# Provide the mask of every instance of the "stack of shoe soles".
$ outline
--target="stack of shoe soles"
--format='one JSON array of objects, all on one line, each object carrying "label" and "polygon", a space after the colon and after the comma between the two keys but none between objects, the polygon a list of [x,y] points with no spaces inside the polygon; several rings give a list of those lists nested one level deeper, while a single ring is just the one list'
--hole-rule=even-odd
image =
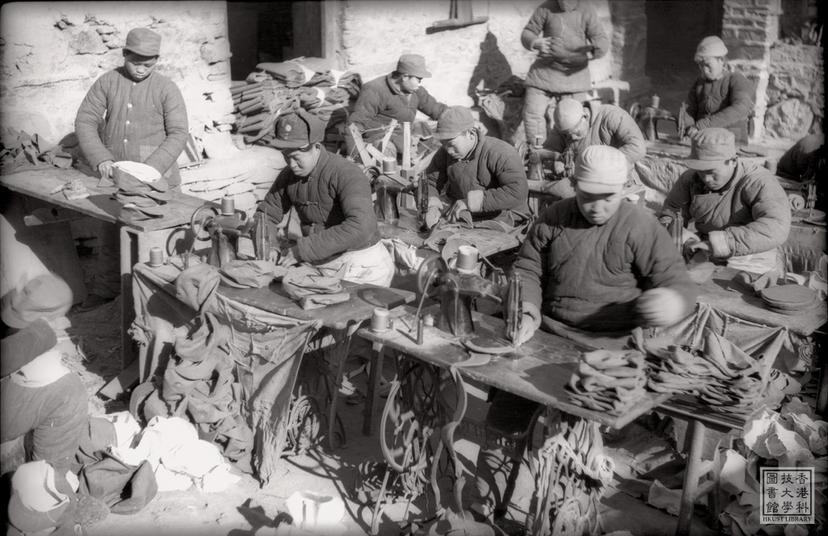
[{"label": "stack of shoe soles", "polygon": [[743,351],[719,335],[706,329],[704,349],[693,349],[687,346],[671,345],[667,346],[645,345],[648,358],[650,374],[647,387],[656,392],[694,395],[708,406],[718,412],[736,415],[745,415],[753,411],[764,398],[765,384],[761,379],[757,362]]},{"label": "stack of shoe soles", "polygon": [[776,286],[767,288],[760,291],[760,296],[768,309],[781,314],[797,314],[805,310],[811,309],[818,301],[817,291],[801,285],[793,284],[786,285]]},{"label": "stack of shoe soles", "polygon": [[644,354],[637,350],[622,350],[618,351],[596,350],[582,354],[577,370],[571,378],[566,388],[573,404],[595,410],[620,414],[636,405],[645,394],[647,381],[646,372],[646,362]]},{"label": "stack of shoe soles", "polygon": [[118,161],[113,166],[113,179],[118,189],[113,196],[121,205],[123,209],[129,211],[132,218],[142,220],[162,217],[165,213],[164,206],[171,198],[168,183],[156,169],[143,163],[130,161]]}]

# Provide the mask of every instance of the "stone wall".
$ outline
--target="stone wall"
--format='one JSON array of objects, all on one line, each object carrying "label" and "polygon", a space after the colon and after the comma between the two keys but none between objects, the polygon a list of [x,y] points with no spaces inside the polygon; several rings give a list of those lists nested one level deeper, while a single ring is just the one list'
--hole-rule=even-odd
[{"label": "stone wall", "polygon": [[[397,57],[404,52],[415,52],[425,56],[433,77],[424,81],[424,86],[438,99],[449,104],[472,105],[473,89],[481,83],[487,88],[493,88],[512,75],[525,77],[535,55],[524,49],[520,41],[520,33],[541,0],[520,0],[502,1],[476,0],[472,2],[474,16],[489,16],[486,23],[426,35],[426,29],[436,21],[449,18],[449,4],[448,0],[420,0],[416,2],[398,2],[370,0],[352,0],[342,3],[337,14],[341,30],[340,57],[344,68],[360,73],[366,81],[393,70]],[[602,81],[611,77],[624,79],[630,65],[643,72],[643,54],[623,66],[620,57],[625,62],[635,54],[631,50],[641,46],[640,38],[646,39],[646,21],[640,18],[643,14],[643,0],[623,0],[611,3],[607,0],[587,0],[594,6],[614,45],[608,56],[590,63],[593,81]],[[627,32],[612,32],[617,11],[623,20],[641,22],[642,35],[633,37]],[[620,12],[615,4],[623,5]]]},{"label": "stone wall", "polygon": [[821,47],[801,44],[787,44],[779,42],[772,47],[767,99],[768,106],[764,124],[766,136],[774,138],[798,139],[808,134],[821,132],[824,115],[824,80],[823,51]]},{"label": "stone wall", "polygon": [[192,132],[231,120],[232,104],[229,93],[230,77],[229,61],[230,47],[227,38],[226,2],[141,2],[22,2],[3,5],[0,22],[0,122],[3,127],[12,127],[41,135],[50,146],[72,132],[76,112],[91,84],[103,73],[123,63],[122,48],[128,29],[140,26],[150,27],[162,35],[161,55],[157,69],[177,83],[186,99]]},{"label": "stone wall", "polygon": [[751,120],[754,140],[764,137],[764,120],[768,105],[767,92],[771,60],[771,47],[779,38],[779,16],[781,12],[781,0],[724,0],[724,14],[722,26],[722,37],[728,47],[730,67],[744,74],[754,85],[755,114]]}]

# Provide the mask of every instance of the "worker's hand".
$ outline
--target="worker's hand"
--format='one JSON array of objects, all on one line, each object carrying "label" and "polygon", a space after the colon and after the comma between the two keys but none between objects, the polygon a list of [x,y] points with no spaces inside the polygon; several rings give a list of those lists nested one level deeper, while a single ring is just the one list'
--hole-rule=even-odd
[{"label": "worker's hand", "polygon": [[275,262],[276,265],[279,266],[290,267],[299,264],[299,262],[294,253],[292,248],[287,248],[279,251],[279,255]]},{"label": "worker's hand", "polygon": [[685,129],[685,131],[684,135],[691,138],[696,135],[699,131],[700,130],[696,127],[694,126],[690,126]]},{"label": "worker's hand", "polygon": [[707,241],[703,241],[694,239],[691,239],[686,241],[683,245],[682,251],[684,259],[688,259],[694,256],[697,251],[704,251],[711,252],[711,246]]},{"label": "worker's hand", "polygon": [[468,206],[464,200],[456,200],[450,209],[447,215],[447,220],[450,222],[455,222],[459,220],[461,215],[462,211],[468,211]]},{"label": "worker's hand", "polygon": [[686,306],[684,298],[675,290],[668,288],[654,288],[644,292],[636,301],[636,312],[641,323],[646,327],[657,327],[673,325],[684,317],[686,313]]},{"label": "worker's hand", "polygon": [[550,52],[550,44],[551,38],[547,38],[539,37],[532,43],[532,48],[538,51],[540,56],[547,56]]},{"label": "worker's hand", "polygon": [[564,162],[560,160],[556,160],[553,164],[553,171],[556,176],[564,176],[566,172],[566,168]]},{"label": "worker's hand", "polygon": [[521,318],[520,325],[518,331],[517,339],[513,342],[515,346],[519,346],[527,342],[533,337],[536,330],[536,326],[534,320],[529,314],[523,314]]},{"label": "worker's hand", "polygon": [[660,224],[669,230],[674,220],[674,216],[667,214],[658,217],[658,220]]},{"label": "worker's hand", "polygon": [[98,171],[100,175],[101,180],[112,180],[113,172],[114,161],[110,160],[106,160],[98,165]]}]

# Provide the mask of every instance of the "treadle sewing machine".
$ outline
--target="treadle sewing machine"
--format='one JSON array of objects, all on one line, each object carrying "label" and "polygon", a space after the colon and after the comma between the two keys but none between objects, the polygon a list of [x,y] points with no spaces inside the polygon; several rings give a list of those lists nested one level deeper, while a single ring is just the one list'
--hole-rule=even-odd
[{"label": "treadle sewing machine", "polygon": [[221,206],[217,207],[214,203],[206,203],[194,211],[190,220],[190,226],[196,240],[203,241],[210,240],[211,248],[208,257],[208,263],[219,268],[230,261],[239,259],[239,241],[243,236],[248,238],[252,241],[256,260],[262,260],[267,258],[269,246],[268,228],[263,214],[258,213],[252,217],[248,217],[245,211],[235,209],[234,202],[231,197],[224,197],[221,202]]}]

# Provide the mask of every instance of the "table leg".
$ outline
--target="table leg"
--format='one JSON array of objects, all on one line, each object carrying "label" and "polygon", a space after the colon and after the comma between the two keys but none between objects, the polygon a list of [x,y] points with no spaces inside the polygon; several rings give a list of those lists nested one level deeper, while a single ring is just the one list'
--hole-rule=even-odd
[{"label": "table leg", "polygon": [[[329,366],[336,366],[336,371],[334,381],[331,391],[328,419],[328,440],[329,448],[333,449],[337,447],[334,438],[337,419],[337,407],[339,391],[342,382],[345,363],[348,356],[350,345],[351,335],[348,328],[333,330],[334,343],[326,352],[328,359]],[[343,429],[341,446],[345,446],[346,440]]]},{"label": "table leg", "polygon": [[363,435],[370,436],[372,433],[372,425],[379,407],[378,400],[384,360],[385,345],[375,341],[372,346],[373,353],[370,367],[369,384],[369,390],[365,405],[363,427]]},{"label": "table leg", "polygon": [[699,482],[701,465],[701,458],[705,435],[705,425],[696,420],[689,421],[690,444],[684,478],[683,488],[676,532],[676,536],[689,536],[694,510],[694,504]]},{"label": "table leg", "polygon": [[136,261],[136,253],[133,244],[133,236],[124,225],[119,228],[120,252],[121,301],[121,345],[122,369],[124,369],[137,358],[134,342],[128,333],[134,317],[134,305],[132,289],[132,268]]}]

